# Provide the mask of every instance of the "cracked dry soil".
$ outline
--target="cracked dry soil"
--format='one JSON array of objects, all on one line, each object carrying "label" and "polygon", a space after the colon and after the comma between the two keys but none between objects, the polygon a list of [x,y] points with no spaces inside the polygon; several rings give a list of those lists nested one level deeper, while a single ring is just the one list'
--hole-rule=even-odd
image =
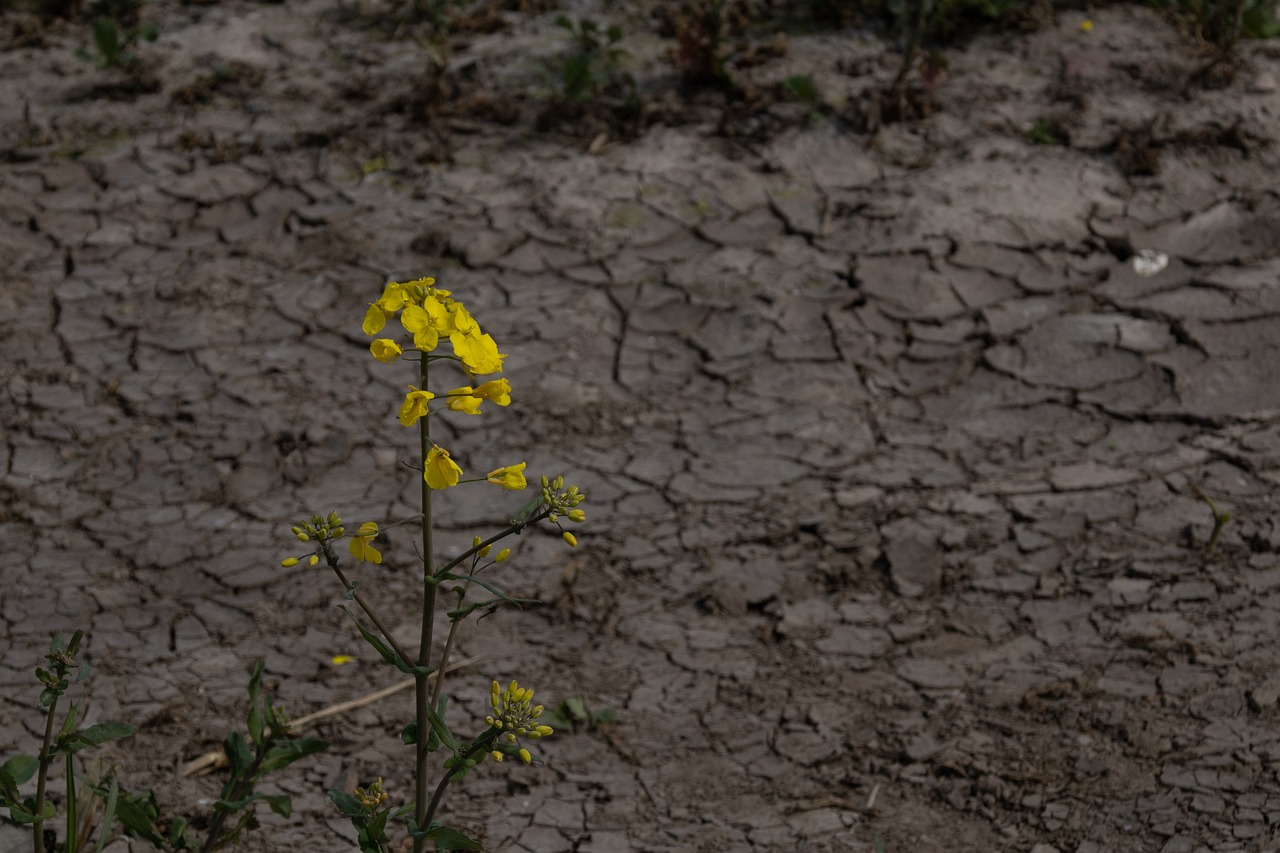
[{"label": "cracked dry soil", "polygon": [[[212,749],[242,718],[247,667],[262,654],[272,688],[297,716],[396,682],[397,673],[326,662],[361,649],[328,578],[279,569],[292,516],[334,508],[350,519],[410,516],[417,487],[400,465],[410,450],[393,415],[408,375],[370,360],[358,318],[385,279],[433,274],[462,297],[505,348],[516,401],[498,417],[442,421],[451,450],[468,471],[526,456],[532,472],[566,472],[591,495],[577,552],[545,533],[523,537],[507,571],[511,588],[548,606],[498,615],[462,634],[460,654],[483,659],[452,682],[462,715],[480,716],[489,679],[518,677],[550,704],[570,695],[619,713],[616,724],[550,738],[540,767],[483,768],[448,816],[498,851],[846,851],[1127,851],[1270,850],[1280,836],[1280,537],[1272,498],[1280,473],[1280,206],[1277,190],[1277,46],[1250,42],[1234,79],[1188,84],[1205,59],[1191,38],[1143,7],[1099,8],[1091,34],[1066,10],[1034,32],[983,36],[955,51],[929,117],[860,134],[847,126],[862,93],[893,76],[884,45],[859,31],[792,33],[788,54],[740,73],[761,91],[803,72],[840,108],[827,117],[779,100],[720,112],[713,97],[682,108],[645,4],[576,4],[575,12],[622,24],[643,95],[659,109],[624,139],[587,123],[537,131],[543,62],[564,49],[550,11],[505,14],[507,28],[459,40],[444,109],[421,115],[421,48],[344,21],[334,0],[149,6],[161,39],[142,48],[153,90],[139,93],[72,57],[86,31],[55,25],[36,37],[10,14],[0,61],[0,495],[0,755],[36,749],[34,668],[54,629],[89,631],[88,719],[135,722],[138,735],[105,752],[133,787],[154,787],[168,809],[197,813],[216,795],[219,777],[178,779],[177,765]],[[277,782],[295,801],[291,820],[269,816],[246,850],[351,850],[324,791],[382,777],[401,798],[410,786],[397,733],[412,711],[407,693],[318,725],[333,748]],[[362,588],[412,634],[411,541],[393,533],[385,568],[360,571]],[[447,551],[504,511],[461,489],[444,503]],[[1206,554],[1211,516],[1196,487],[1233,515],[1219,546]],[[1136,275],[1131,255],[1146,248],[1170,255],[1159,274]],[[1044,118],[1067,144],[1033,145],[1025,131]]]}]

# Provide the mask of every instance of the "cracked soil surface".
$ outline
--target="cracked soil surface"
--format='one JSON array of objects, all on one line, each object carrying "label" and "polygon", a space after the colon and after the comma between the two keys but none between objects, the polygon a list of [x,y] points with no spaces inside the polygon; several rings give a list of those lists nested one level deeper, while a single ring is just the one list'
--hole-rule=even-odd
[{"label": "cracked soil surface", "polygon": [[[894,75],[882,41],[857,31],[792,31],[786,55],[740,72],[761,94],[790,74],[811,74],[829,109],[772,97],[732,108],[706,94],[683,106],[645,4],[576,3],[573,12],[621,24],[649,117],[625,135],[590,118],[541,131],[534,122],[546,103],[544,68],[566,45],[553,11],[505,12],[506,28],[457,40],[445,107],[424,110],[421,46],[351,22],[336,1],[148,5],[161,38],[139,49],[153,84],[141,93],[73,56],[88,30],[6,16],[0,67],[0,572],[0,756],[37,749],[34,669],[54,629],[88,631],[87,720],[126,720],[140,731],[102,754],[176,813],[207,809],[220,777],[178,779],[178,765],[212,749],[242,720],[249,662],[264,655],[271,687],[296,717],[397,682],[384,667],[330,666],[336,653],[372,658],[334,606],[342,597],[329,577],[280,568],[290,519],[314,511],[385,520],[413,514],[417,484],[401,465],[411,447],[393,415],[410,374],[372,361],[358,320],[386,279],[436,275],[503,345],[516,402],[495,416],[445,422],[449,448],[469,472],[527,457],[531,472],[565,472],[591,496],[576,552],[548,532],[522,536],[505,580],[546,607],[499,614],[462,634],[460,654],[483,658],[451,682],[462,715],[482,716],[489,679],[518,677],[550,705],[569,695],[617,712],[617,723],[548,739],[537,767],[482,767],[447,816],[498,851],[872,851],[1127,851],[1272,850],[1280,836],[1280,537],[1272,498],[1280,475],[1280,95],[1275,44],[1245,43],[1237,73],[1208,86],[1195,40],[1146,8],[1121,6],[1058,15],[1033,31],[983,36],[953,51],[927,118],[853,130],[865,94]],[[333,748],[276,781],[295,800],[292,819],[267,816],[248,850],[351,850],[325,792],[383,776],[396,797],[409,791],[407,754],[397,739],[413,703],[408,693],[319,724]],[[384,567],[358,576],[406,638],[413,634],[412,540],[393,531]],[[441,502],[446,554],[508,509],[461,490]],[[1212,517],[1197,488],[1232,515],[1216,548],[1206,550]],[[1041,119],[1067,144],[1035,145],[1026,132]],[[1168,255],[1155,275],[1135,271],[1144,248]],[[25,843],[18,829],[0,827],[0,845]]]}]

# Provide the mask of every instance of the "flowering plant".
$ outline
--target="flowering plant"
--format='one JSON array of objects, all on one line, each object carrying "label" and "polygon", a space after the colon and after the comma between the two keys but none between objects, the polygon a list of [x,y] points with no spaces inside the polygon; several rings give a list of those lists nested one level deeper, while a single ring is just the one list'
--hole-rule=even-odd
[{"label": "flowering plant", "polygon": [[[490,556],[494,543],[544,521],[561,529],[562,539],[572,547],[578,540],[562,524],[584,522],[583,493],[560,478],[540,477],[540,491],[489,538],[474,537],[470,548],[448,562],[436,563],[431,506],[436,493],[470,483],[493,484],[504,492],[526,490],[525,462],[506,464],[479,476],[468,476],[461,463],[432,437],[431,420],[447,413],[476,417],[489,406],[507,407],[513,390],[506,378],[477,379],[502,373],[506,356],[461,303],[429,277],[407,282],[390,282],[366,311],[361,328],[370,337],[383,333],[394,320],[401,328],[397,337],[377,337],[369,348],[379,362],[417,361],[419,367],[396,416],[403,427],[418,427],[416,446],[421,483],[421,550],[415,571],[421,574],[421,620],[417,648],[406,648],[396,640],[344,570],[338,540],[348,539],[346,553],[359,563],[384,564],[383,555],[375,543],[382,528],[368,520],[349,533],[337,514],[315,515],[292,526],[293,536],[312,547],[311,553],[284,559],[284,567],[325,562],[370,623],[370,630],[347,607],[341,607],[382,659],[415,679],[415,717],[401,737],[414,748],[415,801],[393,811],[380,779],[365,789],[330,792],[330,797],[354,825],[362,852],[377,853],[391,849],[386,829],[389,818],[405,816],[415,853],[421,853],[429,842],[437,849],[483,849],[479,843],[435,820],[446,790],[481,762],[513,756],[527,764],[535,760],[528,744],[553,733],[552,727],[538,721],[544,707],[532,704],[533,691],[512,680],[506,688],[493,681],[486,730],[468,740],[458,736],[446,721],[445,677],[460,624],[476,610],[536,602],[511,596],[481,572],[504,564],[512,555],[509,548]],[[429,390],[437,365],[461,371],[468,383],[445,390]],[[440,649],[435,644],[441,583],[456,598],[444,614],[450,627]],[[431,757],[437,750],[446,753],[433,787]]]}]

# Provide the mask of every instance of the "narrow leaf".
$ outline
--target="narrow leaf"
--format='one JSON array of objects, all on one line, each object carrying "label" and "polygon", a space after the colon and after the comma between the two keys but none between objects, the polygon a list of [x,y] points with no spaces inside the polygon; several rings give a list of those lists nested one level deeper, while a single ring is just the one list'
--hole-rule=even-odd
[{"label": "narrow leaf", "polygon": [[108,841],[111,825],[116,815],[119,791],[118,782],[113,774],[109,779],[104,811],[101,821],[101,825],[95,848],[95,853],[102,850]]},{"label": "narrow leaf", "polygon": [[426,675],[431,671],[421,667],[412,666],[404,660],[380,638],[368,631],[350,611],[344,605],[339,605],[339,609],[347,615],[355,624],[362,636],[379,654],[385,661],[393,665],[402,672],[413,675],[421,674]]},{"label": "narrow leaf", "polygon": [[253,757],[243,736],[236,731],[228,734],[224,741],[224,750],[228,758],[231,773],[231,777],[227,784],[227,791],[237,781],[253,762]]},{"label": "narrow leaf", "polygon": [[304,757],[327,749],[329,745],[326,741],[310,738],[298,738],[276,743],[270,747],[262,759],[260,774],[266,774],[281,769]]},{"label": "narrow leaf", "polygon": [[434,842],[437,851],[460,850],[484,850],[483,845],[455,829],[443,826],[436,826],[425,834],[425,838]]},{"label": "narrow leaf", "polygon": [[249,709],[247,723],[250,737],[256,746],[261,747],[263,743],[263,720],[259,702],[260,683],[264,667],[264,660],[260,657],[255,663],[248,686],[249,702]]}]

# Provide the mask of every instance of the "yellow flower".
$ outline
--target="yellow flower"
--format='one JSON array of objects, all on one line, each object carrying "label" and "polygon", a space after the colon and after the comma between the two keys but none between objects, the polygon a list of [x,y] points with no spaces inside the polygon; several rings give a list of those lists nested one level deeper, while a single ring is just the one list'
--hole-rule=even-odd
[{"label": "yellow flower", "polygon": [[521,748],[519,751],[519,755],[525,764],[531,764],[531,754],[527,749]]},{"label": "yellow flower", "polygon": [[410,384],[410,391],[407,395],[399,413],[398,418],[401,424],[406,427],[411,426],[420,418],[429,414],[428,403],[435,395],[428,391],[420,390]]},{"label": "yellow flower", "polygon": [[562,533],[564,541],[572,547],[577,547],[577,542],[576,537],[571,533],[567,531]]},{"label": "yellow flower", "polygon": [[[401,315],[401,323],[405,330],[413,335],[415,347],[421,351],[426,352],[432,351],[438,346],[439,334],[426,308],[416,305],[407,305]],[[426,305],[436,304],[431,300],[427,300]]]},{"label": "yellow flower", "polygon": [[478,397],[490,400],[499,406],[507,406],[511,401],[510,394],[511,388],[507,379],[503,378],[486,382],[475,388],[473,394]]},{"label": "yellow flower", "polygon": [[290,568],[296,566],[299,562],[299,558],[294,557],[290,557],[285,559],[281,561],[281,566],[285,568]]},{"label": "yellow flower", "polygon": [[338,655],[331,658],[331,664],[335,666],[341,666],[356,661],[355,657],[348,655]]},{"label": "yellow flower", "polygon": [[437,445],[433,445],[426,458],[424,469],[424,478],[429,488],[440,490],[456,485],[463,471],[450,457],[448,452]]},{"label": "yellow flower", "polygon": [[489,334],[467,335],[455,332],[449,336],[455,353],[463,363],[464,367],[472,374],[489,374],[502,372],[504,355],[498,352],[497,344]]},{"label": "yellow flower", "polygon": [[449,331],[455,331],[464,335],[480,335],[480,327],[461,302],[451,299],[448,309],[451,316],[452,327]]},{"label": "yellow flower", "polygon": [[378,525],[374,522],[365,522],[360,527],[356,535],[351,538],[349,548],[351,555],[361,562],[368,562],[376,564],[382,564],[382,554],[372,546],[372,541],[378,532]]},{"label": "yellow flower", "polygon": [[400,358],[403,353],[402,348],[394,341],[390,339],[377,339],[370,346],[370,350],[374,358],[384,363],[391,364]]},{"label": "yellow flower", "polygon": [[522,462],[516,465],[503,467],[489,473],[485,478],[488,482],[508,490],[523,490],[527,485],[527,481],[523,473],[527,463]]},{"label": "yellow flower", "polygon": [[447,407],[451,410],[470,415],[478,415],[480,407],[483,401],[480,397],[475,396],[471,386],[464,386],[448,391]]},{"label": "yellow flower", "polygon": [[376,303],[386,314],[393,314],[405,306],[408,301],[408,295],[403,284],[393,281],[386,284],[383,294]]},{"label": "yellow flower", "polygon": [[371,303],[368,308],[362,323],[362,329],[366,335],[373,335],[378,333],[385,325],[387,318],[386,312],[376,303]]},{"label": "yellow flower", "polygon": [[1094,26],[1092,20],[1088,19],[1084,19],[1080,24],[1080,29],[1085,33],[1091,32]]},{"label": "yellow flower", "polygon": [[495,563],[501,563],[510,557],[511,550],[508,548],[500,550],[495,557]]}]

